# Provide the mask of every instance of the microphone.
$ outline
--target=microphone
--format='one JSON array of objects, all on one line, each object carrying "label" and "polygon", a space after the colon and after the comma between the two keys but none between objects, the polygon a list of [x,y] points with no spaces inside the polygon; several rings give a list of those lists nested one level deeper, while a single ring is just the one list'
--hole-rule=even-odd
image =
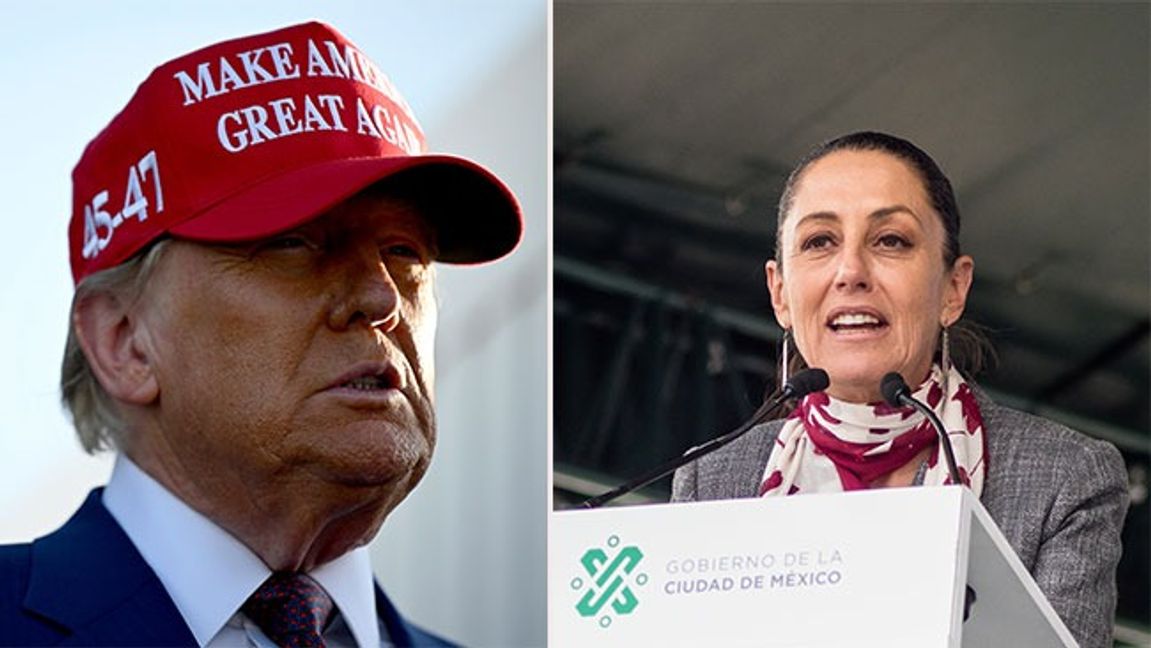
[{"label": "microphone", "polygon": [[612,490],[590,498],[580,504],[580,508],[597,508],[608,502],[642,487],[669,474],[680,467],[716,450],[737,439],[758,424],[766,413],[788,399],[801,398],[810,393],[825,390],[829,384],[829,377],[823,369],[811,368],[796,373],[785,383],[779,395],[764,405],[745,423],[731,432],[689,449],[684,454],[669,461]]},{"label": "microphone", "polygon": [[895,407],[910,406],[925,415],[935,429],[940,439],[951,482],[958,485],[963,485],[957,469],[952,446],[946,429],[934,412],[925,404],[917,400],[911,396],[911,391],[901,375],[897,372],[892,372],[885,375],[881,381],[880,389],[884,399],[890,405]]}]

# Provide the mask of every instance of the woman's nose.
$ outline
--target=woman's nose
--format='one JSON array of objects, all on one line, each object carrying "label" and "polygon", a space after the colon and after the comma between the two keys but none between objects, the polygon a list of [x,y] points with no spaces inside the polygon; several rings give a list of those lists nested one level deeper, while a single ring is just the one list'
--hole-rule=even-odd
[{"label": "woman's nose", "polygon": [[871,286],[870,275],[866,258],[862,251],[853,247],[844,247],[837,258],[838,263],[834,283],[836,289],[848,292],[853,292],[859,290],[869,290]]}]

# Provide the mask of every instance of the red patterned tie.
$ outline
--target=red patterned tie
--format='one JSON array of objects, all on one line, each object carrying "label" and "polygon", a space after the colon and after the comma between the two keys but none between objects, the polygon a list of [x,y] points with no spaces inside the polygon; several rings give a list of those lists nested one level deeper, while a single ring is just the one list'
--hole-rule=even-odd
[{"label": "red patterned tie", "polygon": [[321,648],[325,645],[322,635],[324,627],[333,609],[333,602],[326,592],[312,579],[305,574],[286,572],[275,572],[248,598],[241,610],[263,630],[266,635],[278,645],[285,648],[307,647],[312,648]]}]

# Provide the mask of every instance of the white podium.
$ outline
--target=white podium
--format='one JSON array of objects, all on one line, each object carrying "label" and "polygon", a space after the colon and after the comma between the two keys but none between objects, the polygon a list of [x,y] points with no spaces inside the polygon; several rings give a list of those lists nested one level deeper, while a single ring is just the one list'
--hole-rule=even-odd
[{"label": "white podium", "polygon": [[[826,495],[564,511],[551,515],[549,534],[549,646],[642,646],[905,647],[1072,646],[1077,645],[982,505],[967,489],[955,487],[889,489]],[[976,595],[964,622],[965,594],[969,586]]]}]

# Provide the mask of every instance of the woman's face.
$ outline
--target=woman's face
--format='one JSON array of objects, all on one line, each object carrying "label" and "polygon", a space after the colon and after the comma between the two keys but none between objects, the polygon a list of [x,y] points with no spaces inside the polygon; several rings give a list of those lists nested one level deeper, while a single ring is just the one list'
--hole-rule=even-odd
[{"label": "woman's face", "polygon": [[913,388],[927,376],[941,327],[953,324],[962,314],[974,267],[970,257],[960,257],[950,269],[943,263],[945,231],[940,218],[932,208],[921,179],[907,163],[882,151],[836,151],[811,164],[802,175],[781,228],[781,258],[766,262],[767,280],[776,317],[782,327],[792,330],[796,345],[809,366],[826,369],[830,378],[829,394],[843,400],[862,403],[880,400],[879,384],[886,372],[898,371]]}]

